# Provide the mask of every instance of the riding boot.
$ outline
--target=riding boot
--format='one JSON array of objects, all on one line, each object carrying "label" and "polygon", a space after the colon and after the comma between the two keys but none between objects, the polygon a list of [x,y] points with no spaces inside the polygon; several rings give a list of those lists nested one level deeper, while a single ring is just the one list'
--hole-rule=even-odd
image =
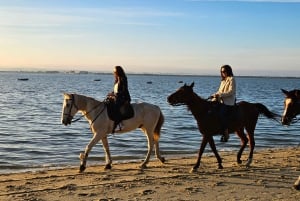
[{"label": "riding boot", "polygon": [[221,121],[221,136],[222,134],[220,141],[223,142],[228,142],[229,136],[228,124],[227,117],[223,117]]},{"label": "riding boot", "polygon": [[[120,110],[120,103],[116,102],[115,104],[114,111],[115,116],[113,129],[112,130],[112,134],[113,134],[117,131],[121,131],[123,127],[121,123],[122,119],[122,116]],[[117,128],[118,127],[120,128]]]},{"label": "riding boot", "polygon": [[115,120],[117,121],[114,121],[113,129],[112,130],[112,134],[113,134],[117,131],[121,131],[124,127],[121,121],[119,120]]},{"label": "riding boot", "polygon": [[221,120],[221,136],[222,134],[220,141],[223,142],[228,142],[229,136],[228,125],[228,121],[227,117],[223,116],[223,118]]},{"label": "riding boot", "polygon": [[114,121],[113,128],[111,133],[114,134],[115,132],[115,128],[116,130],[117,125],[116,121]]},{"label": "riding boot", "polygon": [[229,111],[229,107],[224,105],[221,109],[220,113],[221,127],[221,136],[222,134],[220,141],[223,142],[227,142],[229,138],[228,124],[229,120],[229,114],[228,116]]},{"label": "riding boot", "polygon": [[224,129],[222,132],[222,135],[220,141],[223,142],[228,142],[229,137],[229,133],[228,129]]},{"label": "riding boot", "polygon": [[122,123],[120,122],[116,122],[115,120],[114,124],[114,128],[112,133],[119,131],[123,131],[122,130],[124,127]]}]

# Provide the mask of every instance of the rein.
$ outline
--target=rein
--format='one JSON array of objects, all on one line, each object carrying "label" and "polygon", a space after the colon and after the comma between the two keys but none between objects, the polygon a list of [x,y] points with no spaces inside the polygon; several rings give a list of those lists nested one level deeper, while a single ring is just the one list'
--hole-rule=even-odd
[{"label": "rein", "polygon": [[[99,104],[94,107],[89,111],[83,114],[79,117],[71,121],[72,123],[76,122],[80,120],[87,115],[97,108],[99,106],[100,106],[101,103]],[[105,103],[103,108],[97,115],[93,120],[91,124],[92,125],[95,121],[101,114],[104,111],[105,107]],[[76,106],[74,99],[75,100],[73,93],[72,96],[72,106],[74,105],[74,107],[78,110],[77,104]],[[71,110],[72,107],[70,107],[70,112]]]},{"label": "rein", "polygon": [[[106,105],[104,103],[104,107],[103,108],[97,115],[93,120],[94,121],[92,121],[90,126],[92,126],[92,125],[101,114],[104,110]],[[99,103],[98,107],[100,105]]]}]

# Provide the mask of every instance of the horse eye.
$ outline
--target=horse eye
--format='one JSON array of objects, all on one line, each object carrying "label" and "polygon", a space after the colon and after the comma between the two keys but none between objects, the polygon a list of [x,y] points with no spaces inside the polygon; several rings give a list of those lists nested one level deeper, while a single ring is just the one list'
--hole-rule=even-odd
[{"label": "horse eye", "polygon": [[66,107],[70,107],[70,104],[68,103],[67,102]]}]

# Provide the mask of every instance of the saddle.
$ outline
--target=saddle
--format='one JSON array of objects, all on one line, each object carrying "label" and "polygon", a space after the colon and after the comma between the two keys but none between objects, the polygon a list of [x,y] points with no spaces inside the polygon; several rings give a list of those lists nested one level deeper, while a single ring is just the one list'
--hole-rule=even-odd
[{"label": "saddle", "polygon": [[[238,108],[239,108],[238,104],[232,105],[234,106],[226,105],[217,101],[212,101],[211,104],[211,110],[209,110],[209,114],[212,115],[217,116],[221,118],[227,118],[228,120],[228,122],[234,121],[238,119],[240,115],[239,116]],[[220,114],[225,112],[221,112],[222,110],[225,111],[226,115],[227,116],[221,116]]]},{"label": "saddle", "polygon": [[107,111],[109,118],[113,121],[120,120],[121,118],[121,121],[124,120],[132,118],[134,115],[134,110],[131,104],[127,103],[123,104],[120,108],[120,111],[118,112],[116,112],[116,108],[114,100],[112,99],[107,98],[105,101],[105,103],[107,107]]}]

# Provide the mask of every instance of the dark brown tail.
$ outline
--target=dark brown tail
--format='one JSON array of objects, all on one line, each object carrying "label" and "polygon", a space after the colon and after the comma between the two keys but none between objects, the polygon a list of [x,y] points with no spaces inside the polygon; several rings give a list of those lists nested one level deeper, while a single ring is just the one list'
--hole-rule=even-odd
[{"label": "dark brown tail", "polygon": [[160,133],[162,126],[164,122],[164,117],[161,111],[160,110],[160,114],[159,119],[156,125],[154,132],[154,140],[158,142],[160,137]]},{"label": "dark brown tail", "polygon": [[276,121],[280,122],[280,120],[281,116],[275,113],[270,111],[266,106],[260,103],[255,103],[256,108],[259,110],[259,114],[262,114],[268,118],[272,119]]}]

